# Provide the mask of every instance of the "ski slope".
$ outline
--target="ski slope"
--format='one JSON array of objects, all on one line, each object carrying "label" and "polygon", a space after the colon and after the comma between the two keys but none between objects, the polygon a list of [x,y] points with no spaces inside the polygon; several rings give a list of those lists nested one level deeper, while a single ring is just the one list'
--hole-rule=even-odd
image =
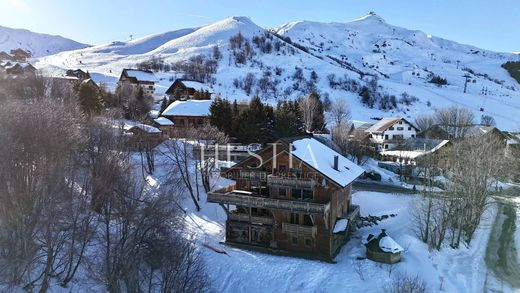
[{"label": "ski slope", "polygon": [[[38,58],[36,66],[53,75],[61,75],[67,68],[82,68],[94,74],[94,79],[107,84],[109,88],[114,88],[122,68],[134,67],[138,63],[160,56],[167,62],[182,61],[199,54],[210,57],[213,46],[218,45],[223,56],[219,61],[215,81],[211,86],[213,91],[231,99],[248,100],[249,96],[260,93],[253,91],[250,95],[233,85],[234,79],[241,79],[250,72],[259,80],[266,71],[273,72],[276,67],[282,68],[279,75],[272,75],[271,79],[277,81],[276,94],[261,96],[264,100],[276,104],[277,100],[288,98],[293,99],[305,94],[300,90],[293,90],[295,66],[302,69],[304,77],[308,80],[312,70],[319,76],[315,86],[321,95],[328,95],[331,99],[346,98],[351,105],[354,120],[369,121],[371,117],[395,116],[400,115],[412,120],[416,117],[453,104],[462,106],[473,111],[479,123],[481,115],[489,115],[495,118],[499,127],[505,130],[520,130],[520,86],[500,65],[509,60],[520,60],[518,54],[493,52],[432,36],[420,31],[397,27],[387,23],[379,15],[371,14],[348,23],[324,23],[307,21],[293,22],[268,31],[291,39],[293,44],[307,49],[301,50],[282,40],[276,39],[283,43],[282,50],[263,53],[255,46],[253,60],[243,64],[235,64],[228,39],[239,32],[251,42],[253,37],[262,35],[267,31],[246,17],[230,17],[202,27],[185,29],[153,35],[126,42],[114,42]],[[399,97],[405,92],[418,98],[418,102],[410,106],[398,105],[397,109],[390,110],[370,109],[361,104],[357,92],[331,88],[327,79],[328,74],[334,74],[338,77],[347,76],[362,85],[373,76],[377,76],[379,81],[379,92]],[[158,90],[159,95],[170,86],[172,79],[183,75],[179,72],[159,73]],[[438,75],[447,79],[448,85],[440,87],[428,82],[431,75]],[[465,94],[464,90],[466,73],[470,77]]]}]

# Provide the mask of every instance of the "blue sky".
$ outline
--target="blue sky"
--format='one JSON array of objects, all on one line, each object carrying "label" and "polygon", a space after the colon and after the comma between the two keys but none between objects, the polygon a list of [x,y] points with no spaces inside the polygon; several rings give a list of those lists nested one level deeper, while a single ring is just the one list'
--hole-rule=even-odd
[{"label": "blue sky", "polygon": [[105,43],[116,40],[127,40],[131,34],[135,37],[210,23],[229,16],[248,16],[257,24],[264,27],[272,27],[296,20],[310,20],[328,22],[346,22],[365,15],[370,11],[374,11],[391,24],[412,29],[418,29],[430,34],[492,50],[503,51],[520,51],[520,1],[516,0],[347,0],[318,1],[290,0],[183,0],[82,0],[0,0],[0,10],[2,14],[0,25],[65,36],[84,43],[95,44]]}]

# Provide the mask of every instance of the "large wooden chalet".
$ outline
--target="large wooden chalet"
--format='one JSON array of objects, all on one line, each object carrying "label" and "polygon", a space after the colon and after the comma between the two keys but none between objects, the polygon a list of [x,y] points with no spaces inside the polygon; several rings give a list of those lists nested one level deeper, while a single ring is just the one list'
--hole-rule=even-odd
[{"label": "large wooden chalet", "polygon": [[226,233],[226,243],[297,256],[322,259],[331,261],[339,251],[341,247],[347,240],[349,231],[355,228],[355,223],[359,215],[359,207],[351,203],[351,183],[362,174],[364,170],[312,136],[307,136],[280,140],[249,157],[224,172],[228,178],[234,179],[236,183],[228,187],[208,194],[208,201],[221,204],[227,210]]}]

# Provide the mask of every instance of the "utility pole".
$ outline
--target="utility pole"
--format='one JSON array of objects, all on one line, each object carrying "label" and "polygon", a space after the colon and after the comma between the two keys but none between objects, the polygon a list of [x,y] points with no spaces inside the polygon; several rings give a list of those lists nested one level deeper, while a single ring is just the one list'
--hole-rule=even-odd
[{"label": "utility pole", "polygon": [[464,93],[468,92],[467,91],[467,85],[469,81],[471,76],[469,74],[465,74],[463,77],[465,78],[464,89]]}]

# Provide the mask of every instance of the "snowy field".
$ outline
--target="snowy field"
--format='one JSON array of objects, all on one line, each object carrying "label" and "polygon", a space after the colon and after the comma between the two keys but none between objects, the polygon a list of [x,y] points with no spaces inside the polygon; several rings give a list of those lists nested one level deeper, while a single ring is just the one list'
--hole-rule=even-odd
[{"label": "snowy field", "polygon": [[[187,237],[191,238],[201,249],[215,292],[321,292],[383,292],[399,274],[418,276],[425,281],[432,292],[482,292],[485,287],[496,282],[488,272],[484,260],[486,247],[496,208],[490,208],[483,218],[480,226],[475,235],[471,247],[454,250],[446,246],[440,251],[429,251],[426,244],[422,243],[415,235],[411,211],[419,199],[412,195],[360,191],[353,193],[353,203],[361,206],[361,216],[372,215],[396,214],[398,216],[381,221],[378,226],[361,228],[353,234],[351,239],[342,249],[335,260],[335,264],[318,261],[273,255],[230,247],[219,243],[225,241],[225,224],[226,216],[223,209],[217,204],[206,203],[206,195],[202,194],[201,202],[202,210],[196,213],[193,204],[187,197],[183,202],[183,206],[186,210]],[[362,241],[370,234],[378,234],[382,229],[386,229],[388,234],[398,242],[405,250],[402,254],[402,261],[394,265],[379,264],[366,259],[357,260],[366,253]],[[156,174],[147,178],[152,188],[158,188],[163,180],[161,176],[169,166],[158,164]],[[220,254],[202,245],[206,243],[224,249],[227,254]],[[228,185],[230,181],[222,178],[215,182],[214,190]]]},{"label": "snowy field", "polygon": [[[224,292],[354,292],[363,289],[364,292],[384,292],[386,288],[399,273],[413,276],[418,275],[427,282],[431,291],[458,292],[478,292],[483,290],[486,277],[486,265],[484,261],[485,248],[490,228],[489,221],[485,220],[476,234],[472,247],[458,250],[445,248],[440,252],[430,252],[425,244],[421,242],[414,236],[411,214],[415,199],[411,196],[406,195],[369,192],[356,192],[353,196],[353,203],[361,206],[361,215],[369,215],[397,214],[396,218],[390,218],[373,227],[361,229],[354,233],[351,240],[346,244],[336,258],[336,264],[317,261],[277,256],[222,246],[226,250],[227,255],[217,253],[208,249],[203,250],[207,266],[216,291]],[[186,218],[199,242],[217,243],[225,238],[225,214],[217,204],[205,204],[201,213],[190,213]],[[378,234],[384,228],[405,250],[400,263],[392,266],[373,262],[369,260],[358,260],[357,256],[364,256],[364,247],[361,242],[371,233]],[[486,219],[492,220],[489,214]]]}]

